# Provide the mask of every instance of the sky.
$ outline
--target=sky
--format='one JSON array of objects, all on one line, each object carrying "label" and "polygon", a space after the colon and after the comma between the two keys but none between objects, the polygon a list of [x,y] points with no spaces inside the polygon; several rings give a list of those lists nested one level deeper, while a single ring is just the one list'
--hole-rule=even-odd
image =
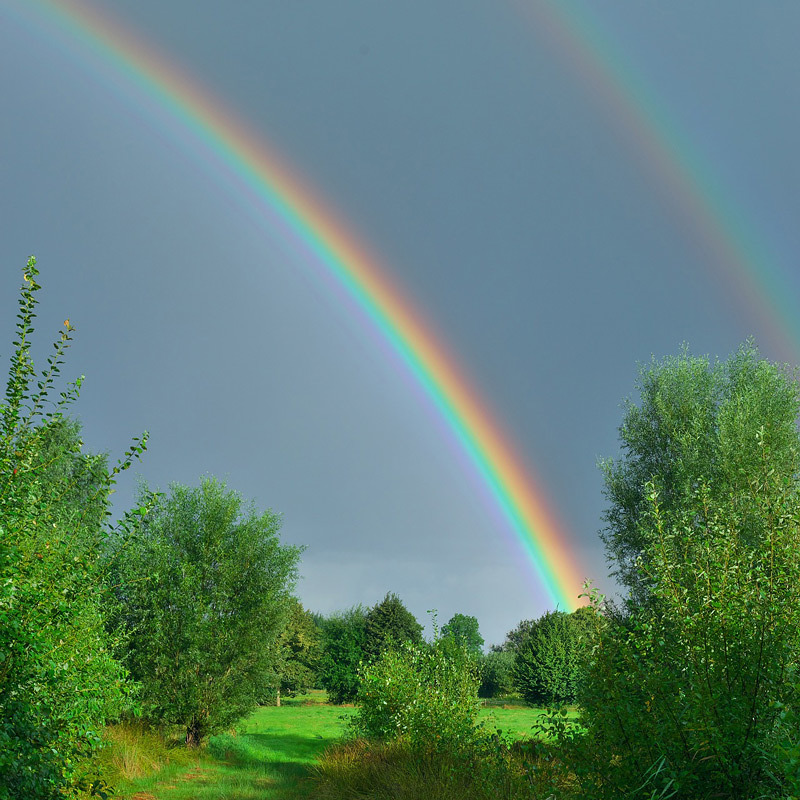
[{"label": "sky", "polygon": [[800,86],[797,2],[547,3],[524,0],[237,0],[126,0],[58,2],[0,0],[0,313],[6,368],[22,266],[31,253],[38,257],[42,285],[35,352],[44,354],[66,317],[77,329],[63,374],[87,377],[74,412],[81,420],[87,449],[121,455],[132,437],[148,429],[151,442],[142,462],[119,483],[113,506],[118,514],[134,502],[137,479],[159,490],[214,474],[257,506],[283,514],[282,541],[305,546],[296,593],[307,608],[326,614],[359,603],[370,606],[395,591],[422,622],[436,608],[440,624],[456,613],[475,615],[488,646],[522,620],[539,616],[554,605],[531,558],[430,396],[364,313],[265,205],[228,177],[189,126],[58,18],[53,6],[95,20],[97,12],[201,90],[228,123],[246,129],[367,254],[452,360],[529,475],[532,495],[545,499],[560,529],[557,547],[578,574],[612,595],[616,590],[598,535],[605,505],[599,459],[620,455],[617,435],[626,396],[635,400],[637,365],[678,352],[685,341],[696,354],[726,357],[751,335],[768,359],[800,363],[800,331],[794,312],[799,295]]}]

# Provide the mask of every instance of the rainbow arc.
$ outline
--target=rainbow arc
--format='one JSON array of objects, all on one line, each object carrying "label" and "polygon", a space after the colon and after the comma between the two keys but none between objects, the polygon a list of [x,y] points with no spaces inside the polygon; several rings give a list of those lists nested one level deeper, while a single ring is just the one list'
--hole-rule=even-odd
[{"label": "rainbow arc", "polygon": [[72,0],[29,0],[28,8],[38,9],[38,22],[54,27],[61,42],[91,56],[126,94],[132,89],[158,110],[193,146],[190,150],[212,164],[240,197],[245,196],[253,211],[263,215],[301,247],[323,278],[335,280],[422,388],[484,484],[554,607],[569,611],[576,607],[583,580],[566,532],[537,482],[523,465],[478,396],[412,305],[390,281],[388,273],[322,201],[292,173],[261,137],[257,137],[189,77],[129,31]]}]

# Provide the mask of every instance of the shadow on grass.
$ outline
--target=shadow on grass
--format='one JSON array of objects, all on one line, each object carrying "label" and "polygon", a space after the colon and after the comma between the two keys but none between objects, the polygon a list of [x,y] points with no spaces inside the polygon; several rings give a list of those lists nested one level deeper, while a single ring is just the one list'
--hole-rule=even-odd
[{"label": "shadow on grass", "polygon": [[225,735],[213,737],[209,744],[209,752],[217,759],[239,766],[249,768],[268,766],[297,775],[307,774],[309,766],[314,763],[324,750],[338,740],[336,737],[313,736],[271,732],[269,733],[249,733],[238,736]]}]

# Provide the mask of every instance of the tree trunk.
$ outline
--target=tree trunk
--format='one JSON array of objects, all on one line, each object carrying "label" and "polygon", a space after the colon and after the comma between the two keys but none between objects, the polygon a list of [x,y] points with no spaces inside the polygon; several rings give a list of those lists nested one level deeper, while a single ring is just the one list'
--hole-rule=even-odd
[{"label": "tree trunk", "polygon": [[281,700],[280,689],[278,686],[277,690],[276,701],[276,706],[279,707],[281,706]]},{"label": "tree trunk", "polygon": [[201,731],[200,726],[197,720],[193,719],[187,727],[186,736],[186,747],[193,748],[199,746],[201,739]]}]

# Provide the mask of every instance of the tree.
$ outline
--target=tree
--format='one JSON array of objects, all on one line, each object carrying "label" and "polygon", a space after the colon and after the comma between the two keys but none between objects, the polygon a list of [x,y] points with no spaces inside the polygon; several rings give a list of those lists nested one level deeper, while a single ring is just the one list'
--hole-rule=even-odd
[{"label": "tree", "polygon": [[322,620],[322,651],[319,667],[319,679],[331,702],[338,704],[353,702],[357,696],[359,685],[358,669],[361,662],[365,657],[366,623],[367,611],[360,604],[345,611],[334,614]]},{"label": "tree", "polygon": [[135,535],[117,540],[113,553],[118,603],[116,620],[127,638],[126,664],[140,685],[143,716],[156,723],[184,726],[187,744],[194,747],[208,734],[227,727],[254,708],[274,666],[276,640],[282,630],[301,548],[279,544],[280,516],[271,511],[258,514],[252,505],[245,505],[238,494],[210,477],[195,488],[172,484],[169,496],[159,496]]},{"label": "tree", "polygon": [[[742,515],[741,533],[755,543],[762,537],[767,522],[750,506],[750,480],[764,467],[763,460],[768,453],[769,467],[786,480],[793,480],[800,469],[797,423],[800,401],[796,379],[784,368],[761,359],[754,344],[748,340],[727,361],[711,363],[707,357],[692,357],[686,348],[678,355],[640,367],[638,382],[640,405],[628,401],[619,433],[622,447],[621,459],[602,462],[608,506],[601,535],[618,580],[629,589],[632,604],[644,602],[649,590],[647,572],[639,569],[639,561],[649,551],[647,518],[650,512],[647,485],[651,482],[658,493],[660,513],[667,527],[683,518],[696,500],[698,487],[705,485],[709,501],[716,506],[726,505]],[[761,444],[755,435],[763,429]]]},{"label": "tree", "polygon": [[479,626],[476,617],[457,613],[442,627],[442,637],[452,637],[457,642],[465,647],[467,651],[477,656],[481,654],[484,646],[484,640],[479,631]]},{"label": "tree", "polygon": [[512,676],[515,685],[527,702],[532,705],[548,705],[574,702],[581,672],[581,648],[588,636],[593,610],[582,608],[571,614],[559,611],[547,612],[532,626],[528,635],[522,641],[514,657]]},{"label": "tree", "polygon": [[512,693],[515,689],[512,678],[512,671],[514,663],[514,655],[510,652],[499,649],[493,649],[480,660],[480,669],[481,683],[478,693],[480,698],[493,698],[506,696]]},{"label": "tree", "polygon": [[499,646],[498,650],[515,654],[519,651],[525,640],[530,637],[532,631],[537,624],[537,620],[529,619],[521,621],[515,628],[509,631],[503,644]]},{"label": "tree", "polygon": [[374,606],[367,614],[365,622],[365,656],[372,661],[379,656],[387,646],[399,645],[405,642],[416,644],[422,644],[422,627],[411,612],[407,610],[398,596],[393,593],[387,593],[384,600]]},{"label": "tree", "polygon": [[320,655],[319,631],[312,614],[303,608],[299,600],[291,597],[285,624],[277,640],[275,662],[269,691],[274,695],[276,705],[280,706],[281,696],[294,697],[296,694],[306,692],[315,685]]},{"label": "tree", "polygon": [[797,655],[800,650],[800,607],[795,599],[800,578],[800,495],[798,481],[798,389],[785,369],[756,358],[755,348],[748,342],[733,358],[712,368],[706,361],[683,355],[643,370],[641,409],[629,405],[621,432],[628,460],[606,468],[612,504],[606,534],[609,551],[633,596],[622,613],[595,600],[597,637],[580,693],[585,735],[573,737],[571,762],[596,797],[653,796],[750,798],[793,796],[799,788],[797,719],[800,703]]},{"label": "tree", "polygon": [[70,404],[77,399],[82,378],[65,389],[54,404],[50,399],[74,329],[68,319],[38,380],[30,352],[39,273],[33,257],[24,268],[17,328],[4,402],[0,406],[0,798],[57,798],[73,792],[88,774],[105,722],[129,707],[129,686],[124,668],[112,657],[113,641],[106,633],[101,602],[104,579],[101,560],[108,498],[117,475],[144,451],[146,440],[136,441],[118,464],[109,470],[106,457],[83,454],[79,425],[64,416]]}]

